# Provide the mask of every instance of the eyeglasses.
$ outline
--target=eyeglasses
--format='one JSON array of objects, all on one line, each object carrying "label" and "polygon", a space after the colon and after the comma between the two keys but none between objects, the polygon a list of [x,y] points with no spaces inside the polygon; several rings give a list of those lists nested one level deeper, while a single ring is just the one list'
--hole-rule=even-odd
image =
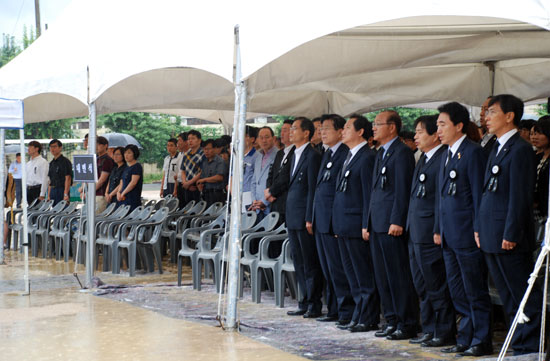
[{"label": "eyeglasses", "polygon": [[291,126],[290,129],[292,131],[294,131],[298,129],[298,127]]},{"label": "eyeglasses", "polygon": [[373,126],[376,127],[380,127],[384,125],[394,124],[392,123],[374,123]]}]

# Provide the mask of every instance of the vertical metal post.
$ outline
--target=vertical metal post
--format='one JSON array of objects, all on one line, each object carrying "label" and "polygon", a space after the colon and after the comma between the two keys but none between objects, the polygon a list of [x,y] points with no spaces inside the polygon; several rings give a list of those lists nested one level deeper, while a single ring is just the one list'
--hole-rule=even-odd
[{"label": "vertical metal post", "polygon": [[4,260],[5,256],[4,251],[4,241],[5,243],[4,234],[4,229],[5,225],[4,220],[4,200],[5,184],[6,184],[5,180],[7,177],[6,171],[7,171],[5,162],[5,130],[0,128],[0,208],[2,211],[2,219],[0,229],[1,230],[0,237],[0,242],[2,248],[0,254],[0,264],[4,264]]},{"label": "vertical metal post", "polygon": [[239,26],[235,26],[235,88],[235,125],[236,129],[234,133],[232,161],[233,165],[232,173],[233,175],[231,189],[232,196],[231,201],[231,207],[229,249],[228,276],[228,294],[226,329],[234,332],[238,328],[237,315],[238,289],[238,284],[240,257],[241,249],[240,245],[241,233],[241,217],[242,189],[244,146],[244,140],[246,113],[246,86],[241,80],[240,48],[239,39]]},{"label": "vertical metal post", "polygon": [[24,277],[25,291],[23,295],[30,295],[29,265],[28,242],[28,226],[27,222],[28,212],[27,187],[26,188],[27,180],[26,163],[25,140],[24,129],[20,129],[20,146],[22,174],[22,201],[23,217],[22,215],[23,223],[23,243],[25,244],[24,249]]},{"label": "vertical metal post", "polygon": [[40,37],[41,33],[41,26],[40,11],[40,7],[39,0],[35,0],[35,15],[36,33],[36,38]]},{"label": "vertical metal post", "polygon": [[[92,280],[94,273],[94,265],[95,239],[95,203],[96,185],[93,181],[87,184],[88,190],[86,199],[87,213],[87,234],[86,267],[86,285],[88,288],[92,288]],[[94,102],[89,105],[89,120],[88,153],[91,154],[95,154],[96,150],[96,106]]]}]

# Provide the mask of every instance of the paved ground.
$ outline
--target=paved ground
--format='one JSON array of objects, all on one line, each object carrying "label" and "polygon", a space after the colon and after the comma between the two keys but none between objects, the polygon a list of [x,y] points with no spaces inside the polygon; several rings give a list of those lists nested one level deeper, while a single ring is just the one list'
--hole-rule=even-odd
[{"label": "paved ground", "polygon": [[[184,286],[176,287],[175,267],[167,264],[165,274],[139,274],[134,279],[125,274],[115,276],[109,273],[96,273],[105,285],[95,290],[94,295],[86,294],[84,300],[76,280],[72,275],[73,265],[49,260],[31,259],[32,300],[44,296],[46,300],[40,303],[40,307],[55,307],[46,311],[65,317],[82,317],[80,310],[84,301],[87,313],[92,307],[95,321],[94,326],[102,330],[102,323],[109,317],[99,317],[98,314],[115,312],[110,308],[113,303],[135,306],[115,310],[125,319],[134,317],[132,310],[136,308],[142,309],[149,316],[134,316],[139,319],[145,317],[148,321],[138,326],[127,324],[124,332],[133,332],[132,327],[149,327],[151,314],[156,314],[163,319],[182,320],[209,326],[212,333],[201,329],[198,336],[189,336],[209,339],[219,337],[216,318],[219,298],[209,281],[200,292],[192,290],[188,268],[184,276]],[[288,297],[284,309],[275,307],[272,293],[263,292],[261,304],[251,303],[249,290],[245,289],[245,296],[239,303],[240,334],[285,352],[287,356],[277,355],[286,359],[292,354],[314,360],[446,360],[457,359],[436,350],[426,349],[411,345],[406,341],[386,341],[374,337],[374,332],[354,334],[338,330],[334,324],[319,323],[314,320],[286,316],[286,312],[297,304]],[[0,321],[8,316],[14,306],[12,300],[22,287],[21,274],[22,263],[20,255],[8,252],[8,265],[0,266]],[[0,355],[6,346],[6,338],[11,339],[17,335],[21,336],[20,330],[12,334],[4,331],[0,338]],[[495,350],[499,349],[504,336],[503,331],[495,333]],[[36,337],[35,332],[42,332],[42,327],[29,326],[26,336]],[[262,349],[254,343],[249,346],[260,352],[275,353],[273,349]],[[16,313],[14,323],[27,322],[22,313]],[[233,355],[249,355],[237,347],[229,351]],[[179,327],[169,322],[163,326],[162,332],[168,332],[169,327]],[[536,355],[521,358],[506,358],[520,360],[536,360]],[[80,278],[85,272],[80,268]],[[47,299],[52,296],[57,294],[57,298]],[[47,319],[49,325],[53,320]]]}]

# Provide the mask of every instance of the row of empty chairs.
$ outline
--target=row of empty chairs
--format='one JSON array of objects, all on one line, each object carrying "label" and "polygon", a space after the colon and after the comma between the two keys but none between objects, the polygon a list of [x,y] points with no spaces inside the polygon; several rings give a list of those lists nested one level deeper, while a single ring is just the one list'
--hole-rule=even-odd
[{"label": "row of empty chairs", "polygon": [[[212,277],[217,292],[224,292],[222,274],[226,269],[229,257],[228,253],[229,231],[227,206],[217,202],[208,207],[204,201],[192,201],[179,210],[177,198],[167,197],[156,202],[152,201],[129,212],[129,207],[111,204],[102,212],[96,215],[94,223],[96,237],[95,241],[94,264],[98,268],[101,254],[103,272],[119,273],[125,260],[130,276],[134,276],[137,268],[141,268],[148,272],[163,272],[162,257],[169,252],[170,262],[177,263],[178,285],[182,285],[182,267],[187,260],[191,266],[193,288],[201,291],[202,279]],[[268,288],[274,291],[276,305],[283,307],[286,287],[294,298],[300,293],[294,277],[294,269],[285,225],[279,223],[279,214],[273,211],[257,223],[255,211],[241,214],[241,257],[239,293],[242,298],[245,281],[249,279],[253,302],[261,302],[261,289]],[[28,207],[28,235],[32,256],[46,258],[55,255],[56,259],[68,262],[72,255],[74,262],[85,263],[88,238],[88,221],[85,207],[78,208],[78,203],[67,203],[63,201],[53,207],[53,201],[36,201]],[[15,250],[21,248],[23,232],[22,212],[16,211],[13,224],[9,225]]]}]

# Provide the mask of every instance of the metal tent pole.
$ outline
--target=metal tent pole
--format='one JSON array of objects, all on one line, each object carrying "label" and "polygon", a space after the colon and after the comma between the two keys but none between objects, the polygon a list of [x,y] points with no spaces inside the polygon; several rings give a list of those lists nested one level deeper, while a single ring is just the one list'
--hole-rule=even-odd
[{"label": "metal tent pole", "polygon": [[7,176],[6,172],[5,155],[5,130],[0,128],[0,190],[0,194],[3,196],[0,196],[0,208],[2,211],[1,232],[0,236],[1,244],[0,260],[0,264],[4,264],[5,255],[4,252],[4,241],[5,243],[4,234],[4,229],[5,225],[4,220],[4,200],[5,184],[6,184],[5,180]]},{"label": "metal tent pole", "polygon": [[[87,213],[87,234],[86,267],[86,284],[87,288],[92,288],[92,280],[94,273],[94,264],[93,264],[95,248],[95,202],[96,186],[95,182],[90,182],[87,186],[88,190],[86,199]],[[94,101],[89,106],[89,125],[88,148],[88,154],[95,154],[96,150],[96,106]]]},{"label": "metal tent pole", "polygon": [[[23,295],[30,295],[29,265],[28,242],[28,223],[27,225],[28,211],[27,188],[26,186],[27,182],[26,161],[24,129],[20,129],[20,146],[22,174],[22,207],[23,213],[22,217],[23,221],[23,233],[24,255],[24,275],[25,291]],[[56,252],[60,252],[57,249]]]},{"label": "metal tent pole", "polygon": [[235,28],[235,88],[236,86],[235,109],[236,130],[234,133],[236,137],[233,140],[233,152],[232,157],[233,162],[231,191],[232,195],[231,202],[231,207],[229,249],[228,276],[228,300],[226,316],[226,329],[232,331],[238,330],[237,312],[238,292],[239,266],[241,249],[240,245],[241,231],[241,219],[242,187],[243,169],[244,141],[246,110],[246,86],[241,80],[240,46],[239,41],[239,28],[238,24]]}]

